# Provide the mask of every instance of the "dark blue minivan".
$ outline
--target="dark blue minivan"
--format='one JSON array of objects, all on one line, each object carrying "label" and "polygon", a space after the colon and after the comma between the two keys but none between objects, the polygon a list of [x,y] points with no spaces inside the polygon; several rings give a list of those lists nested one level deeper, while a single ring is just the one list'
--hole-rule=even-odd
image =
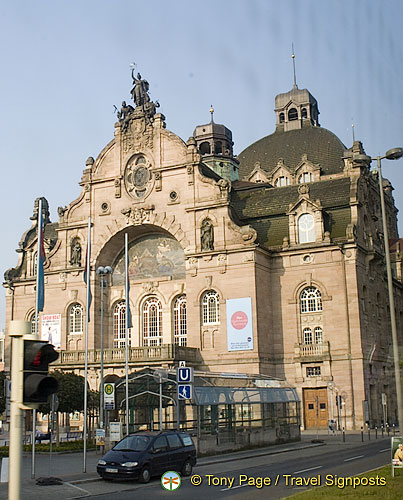
[{"label": "dark blue minivan", "polygon": [[137,479],[144,483],[148,482],[153,475],[160,475],[169,470],[174,470],[185,476],[191,475],[193,467],[196,463],[196,448],[190,435],[180,431],[163,431],[159,432],[139,431],[126,437],[118,443],[99,460],[97,466],[97,472],[104,480],[120,479],[124,478]]}]

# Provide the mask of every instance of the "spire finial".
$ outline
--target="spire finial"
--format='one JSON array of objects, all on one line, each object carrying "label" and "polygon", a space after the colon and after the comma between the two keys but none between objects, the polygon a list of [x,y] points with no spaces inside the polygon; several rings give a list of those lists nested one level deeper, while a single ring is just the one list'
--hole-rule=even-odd
[{"label": "spire finial", "polygon": [[213,123],[213,116],[214,110],[213,105],[211,105],[210,110],[209,109],[211,116],[211,123]]},{"label": "spire finial", "polygon": [[293,68],[294,84],[294,88],[297,88],[296,77],[295,60],[294,46],[292,42],[292,53],[291,57],[292,57]]},{"label": "spire finial", "polygon": [[353,144],[355,141],[355,136],[354,123],[352,123],[352,132]]}]

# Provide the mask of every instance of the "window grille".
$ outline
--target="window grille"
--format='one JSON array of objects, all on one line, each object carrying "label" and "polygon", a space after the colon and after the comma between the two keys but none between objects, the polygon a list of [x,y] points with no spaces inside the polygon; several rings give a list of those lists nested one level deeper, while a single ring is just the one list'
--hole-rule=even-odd
[{"label": "window grille", "polygon": [[298,225],[299,243],[306,243],[315,241],[315,227],[314,218],[312,214],[305,213],[301,215],[298,219]]},{"label": "window grille", "polygon": [[309,377],[314,377],[321,376],[321,367],[319,366],[315,366],[313,367],[307,367],[306,370],[306,376]]},{"label": "window grille", "polygon": [[322,344],[323,342],[323,332],[321,327],[316,327],[314,331],[315,333],[315,343],[318,344]]},{"label": "window grille", "polygon": [[322,303],[321,294],[319,290],[315,287],[308,287],[301,291],[300,300],[301,313],[307,313],[318,312],[322,311]]},{"label": "window grille", "polygon": [[70,306],[68,315],[69,319],[69,329],[68,327],[69,334],[83,334],[83,308],[80,304],[76,303]]},{"label": "window grille", "polygon": [[185,346],[187,345],[187,327],[186,304],[186,295],[181,296],[176,298],[174,304],[173,313],[174,311],[174,342],[176,345]]},{"label": "window grille", "polygon": [[143,346],[158,346],[162,344],[162,306],[160,301],[155,297],[153,297],[146,300],[143,305]]},{"label": "window grille", "polygon": [[312,344],[312,331],[310,328],[306,328],[303,330],[304,344]]},{"label": "window grille", "polygon": [[[122,348],[126,346],[126,306],[125,301],[120,301],[114,306],[113,315],[113,321],[114,343],[114,348]],[[129,343],[130,346],[130,340]]]},{"label": "window grille", "polygon": [[203,295],[202,300],[202,319],[203,325],[218,324],[219,322],[219,297],[217,292],[210,290]]}]

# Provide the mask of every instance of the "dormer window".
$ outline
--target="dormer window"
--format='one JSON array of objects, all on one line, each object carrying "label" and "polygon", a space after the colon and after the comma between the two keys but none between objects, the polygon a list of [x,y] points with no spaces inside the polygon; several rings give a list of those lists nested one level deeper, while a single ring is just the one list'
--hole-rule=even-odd
[{"label": "dormer window", "polygon": [[299,243],[306,243],[315,241],[315,226],[313,214],[305,213],[299,217],[298,222],[298,229]]},{"label": "dormer window", "polygon": [[286,186],[290,184],[290,180],[288,177],[284,176],[281,176],[277,178],[274,183],[275,187],[281,187]]},{"label": "dormer window", "polygon": [[300,183],[300,184],[313,182],[314,178],[313,179],[313,174],[310,172],[303,172],[298,178],[298,183]]},{"label": "dormer window", "polygon": [[296,108],[291,108],[288,113],[288,120],[290,121],[294,121],[298,119],[298,112]]}]

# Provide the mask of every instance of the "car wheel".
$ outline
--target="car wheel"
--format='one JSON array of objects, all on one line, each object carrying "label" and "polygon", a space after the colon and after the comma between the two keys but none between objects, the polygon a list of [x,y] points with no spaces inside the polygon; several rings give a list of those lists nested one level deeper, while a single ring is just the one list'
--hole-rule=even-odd
[{"label": "car wheel", "polygon": [[150,469],[148,466],[145,466],[141,471],[139,478],[139,481],[142,483],[147,483],[149,482],[151,478],[151,474]]},{"label": "car wheel", "polygon": [[190,460],[186,460],[182,468],[182,476],[190,476],[192,472],[192,468],[193,468],[191,463]]}]

